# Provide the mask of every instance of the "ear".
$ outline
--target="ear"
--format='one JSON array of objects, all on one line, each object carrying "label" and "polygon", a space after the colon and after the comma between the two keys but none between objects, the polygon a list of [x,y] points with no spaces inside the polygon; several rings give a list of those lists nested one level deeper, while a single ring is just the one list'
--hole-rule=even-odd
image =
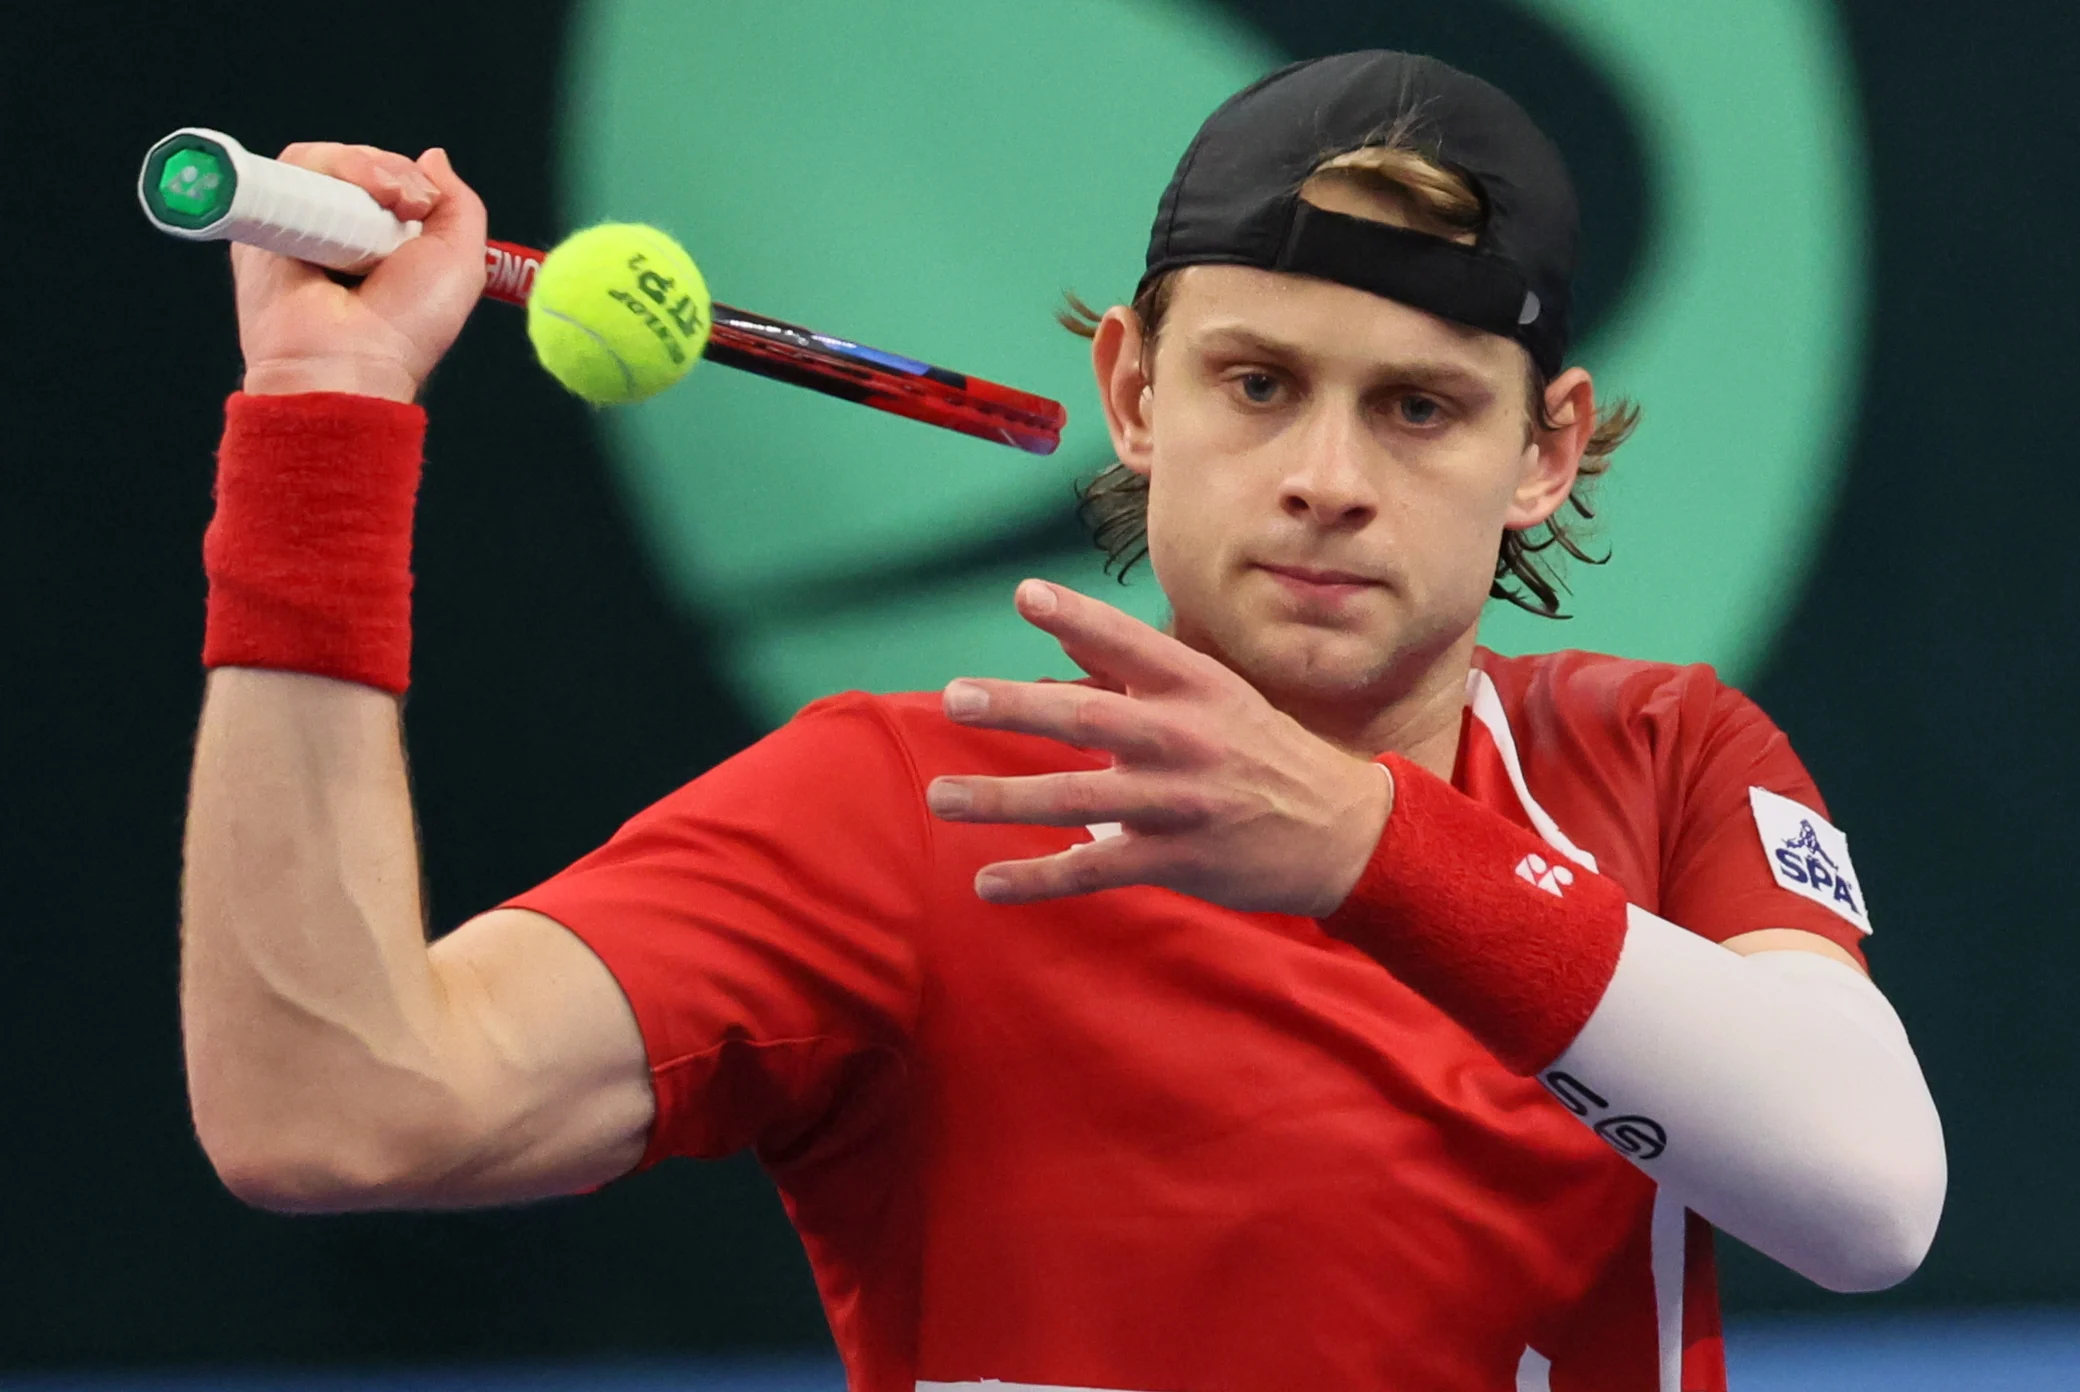
[{"label": "ear", "polygon": [[1150,378],[1144,358],[1147,345],[1139,317],[1127,306],[1112,306],[1099,321],[1092,345],[1092,366],[1112,445],[1119,462],[1144,477],[1150,472],[1152,452]]},{"label": "ear", "polygon": [[1504,524],[1511,530],[1525,530],[1543,523],[1565,502],[1577,481],[1580,465],[1595,428],[1596,412],[1593,383],[1587,370],[1578,367],[1566,370],[1549,384],[1544,395],[1545,419],[1556,422],[1551,429],[1533,421],[1530,438],[1525,445],[1519,480]]}]

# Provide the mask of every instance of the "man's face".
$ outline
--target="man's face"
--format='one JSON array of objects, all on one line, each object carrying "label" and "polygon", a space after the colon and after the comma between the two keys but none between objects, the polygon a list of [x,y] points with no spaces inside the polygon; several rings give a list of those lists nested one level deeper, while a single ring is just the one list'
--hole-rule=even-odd
[{"label": "man's face", "polygon": [[1142,448],[1121,456],[1149,479],[1148,536],[1151,564],[1173,609],[1178,637],[1221,658],[1274,700],[1313,704],[1392,699],[1475,625],[1490,585],[1504,527],[1533,525],[1560,502],[1528,426],[1525,355],[1514,343],[1333,282],[1238,267],[1201,266],[1181,272],[1148,367]]}]

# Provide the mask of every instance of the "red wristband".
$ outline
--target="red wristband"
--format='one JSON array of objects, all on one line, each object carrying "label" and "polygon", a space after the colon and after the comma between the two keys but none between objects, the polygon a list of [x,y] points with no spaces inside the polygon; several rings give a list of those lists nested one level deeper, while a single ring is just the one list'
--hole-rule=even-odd
[{"label": "red wristband", "polygon": [[1586,1025],[1614,974],[1627,928],[1626,896],[1616,883],[1568,860],[1550,845],[1397,754],[1382,757],[1394,780],[1394,802],[1379,844],[1346,902],[1322,923],[1327,932],[1360,948],[1470,1032],[1514,1072],[1532,1076],[1559,1056]]},{"label": "red wristband", "polygon": [[216,483],[216,510],[203,542],[209,593],[203,664],[289,670],[331,677],[402,694],[409,682],[411,614],[411,532],[426,418],[420,407],[342,393],[259,396],[236,393],[228,401]]}]

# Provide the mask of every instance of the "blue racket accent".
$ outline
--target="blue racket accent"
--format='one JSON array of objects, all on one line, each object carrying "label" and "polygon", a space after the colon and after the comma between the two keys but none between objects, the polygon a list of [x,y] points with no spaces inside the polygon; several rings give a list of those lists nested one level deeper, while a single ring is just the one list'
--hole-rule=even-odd
[{"label": "blue racket accent", "polygon": [[886,368],[918,376],[925,376],[935,371],[929,364],[848,341],[816,333],[813,337],[817,343],[832,351],[860,358]]}]

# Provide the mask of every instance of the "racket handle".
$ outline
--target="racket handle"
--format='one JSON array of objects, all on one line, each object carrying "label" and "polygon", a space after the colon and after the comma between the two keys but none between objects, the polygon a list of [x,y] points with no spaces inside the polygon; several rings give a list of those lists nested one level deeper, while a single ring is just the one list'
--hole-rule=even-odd
[{"label": "racket handle", "polygon": [[280,255],[346,273],[363,273],[422,230],[420,222],[401,222],[358,185],[250,153],[228,134],[190,126],[176,131],[153,145],[140,172],[138,194],[146,215],[161,231],[190,240],[228,240],[256,246]]},{"label": "racket handle", "polygon": [[[149,150],[139,176],[138,197],[149,220],[160,230],[187,240],[233,240],[333,270],[362,275],[422,230],[420,222],[401,222],[356,184],[252,154],[230,136],[206,128],[186,127],[167,136]],[[717,303],[706,355],[737,368],[917,420],[1043,455],[1055,450],[1066,414],[1059,403]],[[485,245],[485,297],[525,306],[545,253],[525,246],[492,240]]]}]

